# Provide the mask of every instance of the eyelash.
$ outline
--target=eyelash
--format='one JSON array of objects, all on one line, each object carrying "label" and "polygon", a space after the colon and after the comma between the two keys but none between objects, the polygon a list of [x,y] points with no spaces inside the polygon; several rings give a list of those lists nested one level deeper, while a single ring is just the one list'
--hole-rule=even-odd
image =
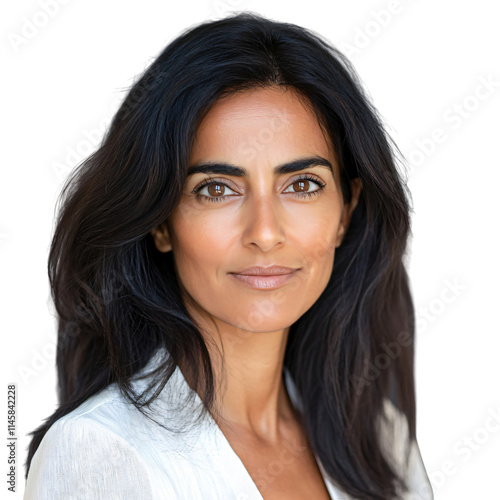
[{"label": "eyelash", "polygon": [[[196,199],[205,199],[211,202],[223,202],[224,198],[228,198],[231,196],[212,197],[204,195],[198,194],[199,191],[206,186],[213,184],[220,184],[228,187],[231,189],[226,183],[213,178],[209,178],[204,180],[200,185],[193,189],[192,193],[196,194]],[[292,185],[297,182],[301,180],[309,180],[319,185],[319,189],[312,192],[304,192],[302,193],[298,192],[294,194],[301,198],[309,197],[309,199],[319,194],[327,184],[317,178],[307,174],[305,174],[300,177],[294,180],[290,185]]]}]

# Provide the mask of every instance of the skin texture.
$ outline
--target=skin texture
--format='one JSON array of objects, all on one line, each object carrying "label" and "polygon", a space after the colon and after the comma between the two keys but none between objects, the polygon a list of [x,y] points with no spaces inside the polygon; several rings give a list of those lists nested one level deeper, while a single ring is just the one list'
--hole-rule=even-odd
[{"label": "skin texture", "polygon": [[[271,446],[278,445],[285,434],[297,431],[291,404],[282,379],[282,368],[289,327],[313,305],[326,287],[333,268],[335,251],[342,241],[361,191],[359,179],[352,181],[353,197],[350,204],[345,204],[341,193],[339,167],[333,149],[306,100],[292,89],[268,87],[244,91],[219,99],[209,111],[198,128],[189,164],[211,161],[227,163],[248,169],[249,177],[198,173],[187,178],[181,201],[166,222],[151,232],[159,252],[173,252],[186,307],[201,329],[210,351],[217,379],[224,382],[218,393],[222,421],[245,436],[248,442]],[[249,288],[228,273],[258,265],[279,265],[300,269],[291,280],[275,290],[257,290]],[[299,172],[275,175],[272,168],[290,161],[317,155],[329,159],[334,172],[321,166],[311,166]],[[219,203],[199,198],[192,192],[204,179],[218,179],[215,185],[204,187],[198,194],[223,198]],[[326,184],[316,197],[300,196],[301,190],[315,192],[320,186],[313,181],[297,182],[306,173]],[[225,380],[220,377],[221,364],[219,351],[224,353]],[[189,383],[188,368],[180,366],[182,371]]]}]

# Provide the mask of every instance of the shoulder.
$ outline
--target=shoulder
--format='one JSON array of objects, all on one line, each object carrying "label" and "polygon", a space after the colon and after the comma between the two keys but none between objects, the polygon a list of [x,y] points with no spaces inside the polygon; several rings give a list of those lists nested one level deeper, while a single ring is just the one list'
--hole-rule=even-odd
[{"label": "shoulder", "polygon": [[406,415],[402,412],[386,397],[383,404],[383,414],[379,420],[380,440],[381,447],[384,454],[395,469],[406,479],[410,491],[401,498],[407,500],[433,500],[433,494],[431,486],[420,452],[417,441],[409,439],[409,427]]},{"label": "shoulder", "polygon": [[[186,479],[196,473],[201,479],[200,470],[207,468],[207,455],[204,451],[206,446],[211,446],[212,435],[205,426],[198,426],[195,419],[197,415],[195,401],[189,406],[182,397],[188,387],[183,381],[178,369],[172,378],[151,405],[146,416],[121,394],[117,384],[112,384],[99,393],[89,398],[74,410],[57,420],[45,434],[32,460],[26,483],[25,500],[60,500],[68,498],[77,498],[81,500],[114,499],[148,500],[164,498],[187,498],[192,496],[192,483]],[[149,379],[133,381],[133,387],[137,394],[147,387]],[[207,482],[200,480],[201,488]]]},{"label": "shoulder", "polygon": [[115,390],[112,387],[91,398],[74,410],[54,423],[44,436],[32,460],[26,484],[25,500],[36,500],[72,498],[78,498],[91,500],[103,498],[112,499],[132,499],[137,500],[152,498],[147,464],[130,442],[120,435],[120,416],[115,413],[124,407]]}]

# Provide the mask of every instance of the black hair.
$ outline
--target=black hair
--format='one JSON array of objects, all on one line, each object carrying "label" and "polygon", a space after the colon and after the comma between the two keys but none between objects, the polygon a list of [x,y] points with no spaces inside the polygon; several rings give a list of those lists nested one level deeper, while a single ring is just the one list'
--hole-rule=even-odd
[{"label": "black hair", "polygon": [[[97,150],[79,165],[65,183],[49,255],[48,272],[58,319],[57,367],[59,408],[33,433],[26,464],[26,477],[35,451],[51,424],[112,383],[117,383],[122,393],[142,411],[149,404],[132,390],[130,378],[145,366],[159,347],[165,347],[171,355],[160,367],[162,388],[180,362],[191,368],[196,381],[204,376],[204,412],[213,409],[215,389],[209,353],[201,335],[181,299],[172,252],[162,253],[157,250],[150,232],[164,222],[179,203],[186,178],[189,155],[198,124],[216,100],[229,93],[257,87],[278,86],[290,88],[307,98],[331,140],[340,165],[342,194],[345,202],[351,201],[351,180],[358,178],[364,187],[342,244],[337,249],[329,284],[313,306],[290,327],[284,362],[294,380],[303,403],[303,423],[312,447],[329,475],[342,490],[358,499],[382,500],[395,499],[400,488],[405,488],[404,477],[389,464],[380,446],[376,416],[383,415],[384,401],[389,398],[407,419],[410,439],[415,440],[414,346],[414,309],[403,259],[410,230],[409,194],[397,166],[398,153],[349,61],[321,36],[301,27],[246,12],[193,26],[169,43],[129,90]],[[367,366],[378,367],[375,374],[367,372]]]}]

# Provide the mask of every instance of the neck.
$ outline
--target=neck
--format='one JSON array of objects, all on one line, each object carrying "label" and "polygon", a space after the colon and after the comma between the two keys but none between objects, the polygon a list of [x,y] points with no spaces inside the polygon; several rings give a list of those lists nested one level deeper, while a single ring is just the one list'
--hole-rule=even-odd
[{"label": "neck", "polygon": [[[275,442],[279,440],[280,427],[294,418],[294,409],[286,390],[283,378],[283,362],[289,328],[272,332],[245,332],[231,325],[214,320],[218,328],[209,329],[197,317],[197,323],[204,326],[203,332],[209,352],[215,379],[217,413],[213,416],[218,425],[241,430],[269,442]],[[180,368],[187,382],[203,398],[203,379],[195,389],[188,367],[180,363]],[[225,354],[222,362],[220,355],[221,351]]]}]

